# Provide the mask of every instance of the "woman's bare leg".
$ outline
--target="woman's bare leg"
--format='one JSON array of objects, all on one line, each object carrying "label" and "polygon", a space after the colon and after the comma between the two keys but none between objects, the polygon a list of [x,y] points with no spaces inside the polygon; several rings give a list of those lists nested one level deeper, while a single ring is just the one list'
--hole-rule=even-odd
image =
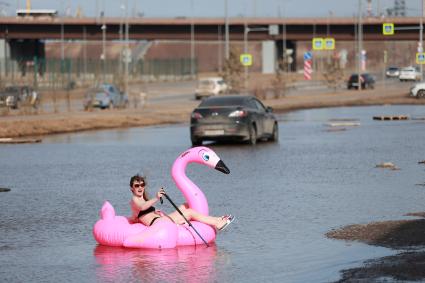
[{"label": "woman's bare leg", "polygon": [[[183,214],[189,221],[192,220],[198,221],[206,224],[211,225],[217,228],[221,228],[226,222],[226,220],[221,217],[217,217],[204,215],[190,208],[186,208],[184,206],[180,207],[179,208]],[[180,224],[184,224],[185,222],[184,218],[176,211],[168,215],[174,222]]]}]

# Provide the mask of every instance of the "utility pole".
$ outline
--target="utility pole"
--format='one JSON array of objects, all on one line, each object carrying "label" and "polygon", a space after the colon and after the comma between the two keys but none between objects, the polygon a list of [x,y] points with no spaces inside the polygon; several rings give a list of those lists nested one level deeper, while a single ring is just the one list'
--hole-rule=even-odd
[{"label": "utility pole", "polygon": [[[249,28],[247,25],[246,18],[244,21],[244,54],[247,54],[248,52],[248,36]],[[247,93],[248,90],[248,67],[246,66],[244,66],[244,88]]]},{"label": "utility pole", "polygon": [[[420,24],[419,45],[418,52],[423,52],[423,26],[424,8],[424,0],[421,0],[421,9],[420,20]],[[420,64],[420,79],[422,82],[423,78],[423,64]]]},{"label": "utility pole", "polygon": [[228,60],[230,55],[229,54],[229,27],[228,10],[228,0],[225,0],[225,59]]},{"label": "utility pole", "polygon": [[362,48],[363,50],[362,43],[363,38],[362,21],[362,0],[358,0],[358,55],[357,53],[358,61],[357,69],[358,79],[358,90],[361,91],[361,78],[362,60]]},{"label": "utility pole", "polygon": [[195,58],[194,39],[194,17],[193,4],[193,0],[191,0],[190,5],[191,3],[191,46],[190,51],[191,49],[191,75],[193,79],[194,73],[194,62]]},{"label": "utility pole", "polygon": [[[284,21],[284,13],[283,11],[282,22],[282,62],[281,66],[282,68],[282,72],[286,71],[285,70],[285,63],[287,54],[286,53],[287,46],[286,39],[286,25]],[[289,71],[289,65],[288,63],[288,67],[287,71]]]},{"label": "utility pole", "polygon": [[125,89],[124,91],[127,96],[129,95],[128,90],[129,92],[128,85],[129,67],[130,53],[131,55],[129,48],[129,31],[128,12],[128,0],[126,0],[125,15],[125,57],[125,72],[124,77]]},{"label": "utility pole", "polygon": [[104,15],[104,11],[102,11],[102,16],[101,14],[102,20],[102,24],[101,28],[102,32],[102,53],[101,57],[102,67],[102,73],[103,83],[107,82],[106,81],[106,28]]},{"label": "utility pole", "polygon": [[83,48],[83,52],[84,76],[84,81],[86,80],[87,76],[87,35],[86,26],[83,26],[83,41],[84,43]]}]

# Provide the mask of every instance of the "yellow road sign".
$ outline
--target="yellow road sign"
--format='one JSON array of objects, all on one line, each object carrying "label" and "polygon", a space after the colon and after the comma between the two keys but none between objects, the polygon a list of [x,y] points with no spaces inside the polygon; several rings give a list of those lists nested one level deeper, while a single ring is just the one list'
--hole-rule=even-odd
[{"label": "yellow road sign", "polygon": [[394,24],[392,23],[383,23],[383,35],[394,35]]},{"label": "yellow road sign", "polygon": [[421,52],[417,52],[419,53],[416,53],[416,63],[419,64],[425,64],[425,53]]},{"label": "yellow road sign", "polygon": [[329,50],[334,50],[335,48],[335,39],[333,38],[325,38],[324,41],[324,49]]},{"label": "yellow road sign", "polygon": [[313,50],[323,50],[324,48],[324,42],[323,38],[313,38],[312,41],[312,46]]},{"label": "yellow road sign", "polygon": [[252,55],[248,53],[245,53],[240,55],[240,62],[241,62],[243,66],[251,66],[253,62],[252,59]]}]

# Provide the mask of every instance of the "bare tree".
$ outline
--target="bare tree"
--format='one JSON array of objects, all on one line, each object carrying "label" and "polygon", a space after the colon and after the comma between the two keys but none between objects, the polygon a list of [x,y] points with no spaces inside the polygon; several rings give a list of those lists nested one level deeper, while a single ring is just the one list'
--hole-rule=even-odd
[{"label": "bare tree", "polygon": [[340,63],[338,58],[334,57],[331,57],[325,64],[325,70],[323,75],[328,87],[333,89],[335,92],[339,86],[343,83],[344,77],[344,70],[341,68]]},{"label": "bare tree", "polygon": [[239,60],[239,58],[238,54],[241,53],[233,47],[230,49],[229,59],[225,60],[223,68],[221,75],[226,83],[230,86],[232,91],[237,92],[239,92],[242,88],[242,79],[243,67]]}]

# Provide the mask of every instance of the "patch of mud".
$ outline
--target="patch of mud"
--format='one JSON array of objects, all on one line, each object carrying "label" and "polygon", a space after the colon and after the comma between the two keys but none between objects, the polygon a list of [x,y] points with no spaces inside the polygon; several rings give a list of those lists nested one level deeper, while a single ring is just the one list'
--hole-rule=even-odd
[{"label": "patch of mud", "polygon": [[410,281],[421,281],[425,280],[425,219],[425,212],[406,213],[406,216],[423,217],[420,219],[374,222],[367,224],[359,224],[351,225],[335,230],[330,231],[325,235],[329,238],[350,241],[358,241],[373,245],[385,247],[397,250],[406,250],[410,252],[403,252],[396,255],[366,261],[362,267],[354,268],[341,271],[342,277],[338,282],[373,282]]},{"label": "patch of mud", "polygon": [[363,267],[355,268],[341,271],[343,277],[338,282],[384,282],[403,281],[401,282],[410,281],[418,281],[422,282],[425,277],[425,252],[413,252],[401,253],[394,256],[383,257],[379,259],[366,261]]},{"label": "patch of mud", "polygon": [[376,222],[368,224],[362,224],[350,225],[338,230],[334,230],[326,233],[327,237],[341,240],[360,241],[372,245],[381,246],[394,249],[414,249],[418,247],[425,246],[425,219],[417,219],[413,220],[404,220],[394,221]]}]

